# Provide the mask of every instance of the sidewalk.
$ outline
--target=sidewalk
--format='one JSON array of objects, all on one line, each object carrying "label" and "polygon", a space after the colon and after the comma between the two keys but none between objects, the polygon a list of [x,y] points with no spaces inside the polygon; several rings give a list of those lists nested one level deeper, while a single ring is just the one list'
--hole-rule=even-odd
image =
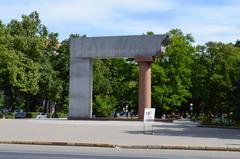
[{"label": "sidewalk", "polygon": [[[45,144],[56,144],[58,143],[64,145],[79,145],[84,144],[87,146],[101,146],[101,145],[126,148],[160,148],[183,149],[193,149],[206,150],[210,149],[215,150],[233,150],[240,151],[240,129],[230,129],[208,128],[197,127],[197,123],[186,121],[175,121],[172,123],[155,122],[154,127],[154,135],[143,135],[143,123],[138,121],[72,121],[64,119],[39,119],[41,120],[33,119],[21,119],[17,120],[5,119],[0,119],[0,143],[9,143],[13,141],[26,143],[28,142],[34,144],[33,142]],[[146,128],[151,132],[151,126]]]}]

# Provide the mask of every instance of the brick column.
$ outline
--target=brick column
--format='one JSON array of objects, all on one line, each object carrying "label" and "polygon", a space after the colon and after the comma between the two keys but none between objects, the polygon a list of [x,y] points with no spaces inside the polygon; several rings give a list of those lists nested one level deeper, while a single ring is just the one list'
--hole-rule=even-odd
[{"label": "brick column", "polygon": [[143,119],[144,115],[144,109],[147,108],[151,108],[151,64],[154,59],[150,56],[144,57],[146,56],[142,56],[140,57],[135,57],[135,61],[137,61],[139,65],[139,92],[138,107],[138,111],[139,119]]}]

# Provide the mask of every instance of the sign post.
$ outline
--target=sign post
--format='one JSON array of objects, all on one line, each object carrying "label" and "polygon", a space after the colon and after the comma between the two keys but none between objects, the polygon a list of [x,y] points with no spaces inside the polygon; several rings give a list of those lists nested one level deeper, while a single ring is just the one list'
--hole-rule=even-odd
[{"label": "sign post", "polygon": [[151,124],[151,134],[155,133],[153,131],[153,127],[155,116],[155,108],[146,108],[144,109],[144,113],[143,128],[143,133],[146,134],[146,126],[147,124]]}]

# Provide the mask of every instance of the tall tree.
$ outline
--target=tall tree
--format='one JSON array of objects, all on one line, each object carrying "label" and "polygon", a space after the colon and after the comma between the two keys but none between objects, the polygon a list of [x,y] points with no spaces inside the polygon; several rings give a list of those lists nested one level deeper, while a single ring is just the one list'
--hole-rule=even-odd
[{"label": "tall tree", "polygon": [[59,48],[58,46],[57,33],[52,33],[48,34],[47,28],[42,24],[37,12],[32,12],[31,14],[22,16],[22,20],[13,20],[5,26],[1,24],[0,27],[0,31],[5,34],[0,34],[0,56],[1,60],[0,65],[0,73],[1,75],[0,80],[2,85],[1,86],[6,98],[4,99],[9,99],[8,105],[13,109],[21,103],[27,111],[35,111],[37,105],[41,105],[41,101],[45,99],[54,103],[59,99],[62,91],[62,82],[58,75],[60,73],[55,68],[54,61]]},{"label": "tall tree", "polygon": [[[98,114],[98,112],[101,112],[100,109],[107,110],[120,110],[124,107],[127,102],[130,109],[136,109],[137,103],[137,82],[136,63],[129,59],[102,59],[104,60],[95,59],[93,67],[94,72],[93,75],[93,108],[95,115],[104,115],[102,113]],[[109,100],[113,100],[115,104],[111,105],[112,108],[106,107],[99,107],[101,101],[104,106]]]},{"label": "tall tree", "polygon": [[192,86],[193,99],[195,102],[196,107],[198,107],[201,112],[212,114],[217,114],[228,113],[233,110],[234,100],[236,99],[236,95],[234,95],[235,83],[237,86],[237,81],[239,77],[239,60],[240,54],[239,49],[231,44],[225,44],[218,42],[209,42],[202,46],[198,46],[193,67],[194,72],[192,77],[193,79],[193,88]]},{"label": "tall tree", "polygon": [[174,111],[178,110],[181,105],[188,100],[191,96],[189,89],[191,85],[191,66],[193,62],[193,54],[195,50],[193,46],[192,47],[193,37],[190,35],[184,35],[182,31],[178,29],[174,29],[169,32],[171,39],[169,44],[166,49],[166,52],[152,65],[153,71],[153,78],[152,83],[153,91],[152,96],[153,101],[153,105],[159,109],[156,110],[161,112],[168,111]]}]

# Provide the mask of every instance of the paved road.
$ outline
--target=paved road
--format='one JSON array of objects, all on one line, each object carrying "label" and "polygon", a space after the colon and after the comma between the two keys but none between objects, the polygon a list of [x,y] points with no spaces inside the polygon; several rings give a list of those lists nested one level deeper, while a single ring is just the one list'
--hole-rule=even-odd
[{"label": "paved road", "polygon": [[204,146],[240,147],[240,129],[237,130],[229,129],[201,128],[196,126],[196,124],[188,121],[177,121],[173,123],[166,123],[156,122],[154,125],[154,135],[143,135],[143,122],[115,121],[80,121],[58,120],[40,120],[28,119],[20,120],[0,120],[0,141],[30,141],[69,142],[92,143],[102,143],[120,145],[171,145]]},{"label": "paved road", "polygon": [[222,152],[198,151],[188,151],[182,150],[178,151],[168,150],[138,150],[120,149],[98,148],[76,147],[52,146],[39,146],[33,145],[35,146],[23,145],[0,145],[0,158],[3,159],[62,159],[113,159],[111,158],[120,159],[178,159],[235,159],[239,159],[240,153],[238,152]]}]

